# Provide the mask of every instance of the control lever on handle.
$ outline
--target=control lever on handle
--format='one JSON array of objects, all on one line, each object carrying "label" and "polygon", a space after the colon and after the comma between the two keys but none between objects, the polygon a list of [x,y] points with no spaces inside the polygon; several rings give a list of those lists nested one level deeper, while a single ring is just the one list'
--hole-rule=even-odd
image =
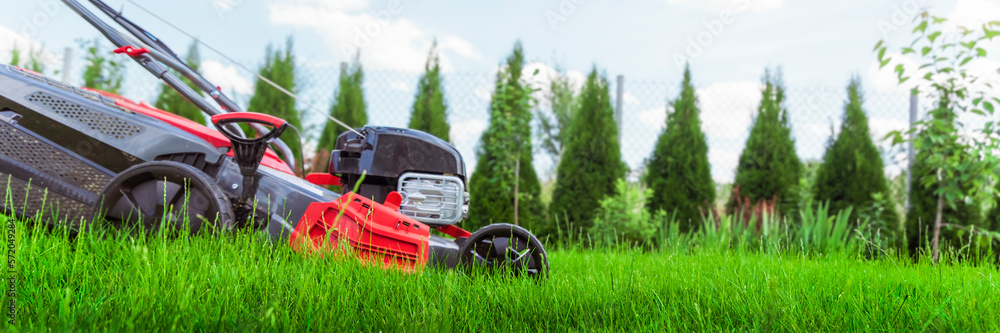
[{"label": "control lever on handle", "polygon": [[[255,195],[258,183],[255,178],[256,172],[260,165],[269,143],[279,137],[288,125],[286,121],[280,118],[264,114],[249,112],[235,112],[211,116],[212,122],[230,141],[234,156],[243,177],[243,190],[241,199],[244,203]],[[272,130],[256,138],[243,138],[239,135],[231,131],[228,125],[239,123],[261,124],[272,128]]]}]

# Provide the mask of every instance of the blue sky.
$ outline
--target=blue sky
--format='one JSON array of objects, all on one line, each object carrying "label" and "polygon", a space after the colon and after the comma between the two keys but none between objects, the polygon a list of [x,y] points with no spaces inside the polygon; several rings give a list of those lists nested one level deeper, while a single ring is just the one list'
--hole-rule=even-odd
[{"label": "blue sky", "polygon": [[[907,89],[896,85],[891,74],[877,72],[871,47],[882,37],[901,45],[908,37],[909,17],[925,8],[964,24],[1000,18],[1000,0],[884,0],[807,1],[803,0],[669,0],[642,1],[536,0],[457,1],[403,0],[391,1],[369,0],[186,0],[164,1],[134,0],[252,68],[257,66],[268,44],[282,44],[287,36],[294,36],[296,53],[303,68],[334,67],[359,46],[365,68],[416,72],[421,69],[431,41],[436,38],[442,48],[444,68],[449,72],[492,73],[517,39],[523,41],[528,59],[544,70],[557,59],[561,66],[579,75],[595,65],[610,76],[625,75],[630,82],[662,81],[675,88],[680,76],[679,61],[690,61],[702,101],[710,101],[717,95],[747,104],[739,107],[703,105],[705,129],[710,138],[739,132],[730,139],[738,143],[744,138],[760,77],[765,67],[782,65],[787,86],[804,91],[819,91],[821,96],[840,94],[851,75],[860,75],[871,93],[897,94]],[[61,68],[63,47],[77,46],[75,40],[98,37],[98,33],[57,0],[8,1],[0,15],[0,61],[6,62],[13,43],[45,48],[50,68]],[[252,79],[229,63],[203,50],[206,77],[238,93],[248,93]],[[126,0],[106,0],[111,7],[124,9],[125,14],[183,52],[190,40],[146,14]],[[636,110],[624,126],[638,128],[652,123],[647,131],[628,131],[638,141],[659,129],[665,115],[662,100],[637,100],[628,105]],[[728,180],[740,146],[713,144],[711,148],[714,175],[717,180]],[[830,121],[840,108],[841,96],[826,109],[794,124],[797,133],[829,131]],[[453,120],[453,126],[474,132],[486,126],[484,114]],[[873,120],[873,127],[894,128],[905,125],[905,114]],[[800,154],[816,157],[823,145],[799,139]],[[473,151],[477,135],[466,135],[469,139],[455,144],[468,156]],[[642,152],[625,156],[633,167],[644,157]],[[373,120],[382,125],[406,126],[398,120]],[[76,67],[69,82],[79,79]],[[664,92],[664,98],[674,98],[675,92]],[[633,149],[646,152],[645,144]]]}]

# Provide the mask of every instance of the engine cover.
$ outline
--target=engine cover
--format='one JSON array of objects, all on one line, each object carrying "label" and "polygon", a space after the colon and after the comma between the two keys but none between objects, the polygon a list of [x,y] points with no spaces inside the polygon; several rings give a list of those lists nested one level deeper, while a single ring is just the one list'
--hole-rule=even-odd
[{"label": "engine cover", "polygon": [[342,134],[337,139],[335,148],[332,152],[329,173],[340,175],[345,191],[353,189],[363,172],[368,171],[357,193],[365,197],[379,202],[384,200],[389,193],[399,189],[399,181],[405,173],[412,173],[455,177],[461,181],[463,189],[467,181],[464,161],[456,148],[447,142],[427,133],[418,130],[384,127],[364,127],[356,130],[364,135],[360,138],[356,133],[349,131]]}]

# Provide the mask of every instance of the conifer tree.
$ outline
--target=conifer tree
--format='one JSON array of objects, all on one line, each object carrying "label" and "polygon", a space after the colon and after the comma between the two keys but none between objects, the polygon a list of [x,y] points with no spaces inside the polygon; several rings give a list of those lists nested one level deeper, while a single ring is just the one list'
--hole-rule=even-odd
[{"label": "conifer tree", "polygon": [[[173,113],[201,124],[206,124],[206,119],[202,110],[186,99],[169,86],[161,83],[161,90],[154,105],[156,108]],[[185,61],[189,67],[195,71],[199,70],[201,63],[197,42],[192,42],[189,48]],[[183,82],[194,91],[199,92],[201,91],[191,80],[184,76],[178,75]]]},{"label": "conifer tree", "polygon": [[477,164],[469,182],[470,200],[469,218],[465,226],[471,230],[493,223],[514,223],[515,191],[518,205],[516,223],[531,229],[537,226],[543,212],[540,196],[541,186],[532,162],[531,126],[532,89],[521,76],[524,66],[524,55],[521,43],[517,41],[511,54],[506,61],[506,66],[497,73],[495,87],[490,104],[490,125],[481,137],[477,153]]},{"label": "conifer tree", "polygon": [[[780,71],[773,75],[768,69],[763,78],[764,87],[760,105],[745,147],[740,157],[734,187],[739,189],[741,197],[748,198],[754,203],[778,197],[778,209],[782,216],[793,216],[797,213],[798,186],[803,167],[796,154],[787,111],[784,107],[785,94]],[[727,205],[731,211],[735,208],[737,197],[733,195]]]},{"label": "conifer tree", "polygon": [[647,199],[646,208],[654,215],[659,209],[673,215],[680,224],[680,231],[688,231],[696,229],[702,222],[702,215],[707,213],[715,199],[714,183],[711,177],[708,155],[708,146],[701,128],[697,98],[691,80],[690,68],[686,66],[680,94],[672,104],[673,112],[668,115],[666,129],[659,137],[652,156],[649,161],[644,181],[649,189],[653,190],[653,195]]},{"label": "conifer tree", "polygon": [[[365,126],[368,121],[366,110],[366,104],[362,87],[363,81],[363,73],[359,58],[357,55],[351,65],[342,67],[335,93],[334,102],[330,110],[330,115],[344,122],[353,128],[359,128]],[[335,147],[337,137],[347,130],[337,123],[327,121],[323,128],[317,150],[312,172],[324,172],[328,167],[329,152]]]},{"label": "conifer tree", "polygon": [[450,141],[450,128],[447,118],[447,108],[442,87],[442,81],[437,50],[437,43],[435,42],[430,50],[425,67],[425,72],[421,77],[418,84],[416,98],[412,108],[412,113],[408,127],[426,132],[446,141]]},{"label": "conifer tree", "polygon": [[557,177],[550,209],[551,220],[560,222],[561,227],[573,231],[590,229],[601,199],[616,192],[616,180],[623,178],[627,169],[622,161],[618,138],[618,130],[610,100],[607,80],[599,74],[595,66],[590,73],[579,98],[579,108],[571,115],[570,132],[563,155],[557,168]]},{"label": "conifer tree", "polygon": [[[823,163],[817,172],[813,193],[817,202],[828,202],[830,212],[838,212],[852,206],[851,222],[856,223],[860,217],[867,217],[878,223],[887,235],[895,235],[900,229],[899,217],[891,200],[881,155],[872,141],[866,114],[863,108],[863,97],[859,78],[854,76],[847,88],[848,99],[845,105],[845,110],[839,134],[828,146],[823,158]],[[868,211],[874,206],[880,206],[883,210],[875,212]],[[875,195],[881,193],[883,202],[876,202]]]},{"label": "conifer tree", "polygon": [[[248,111],[269,114],[283,119],[296,128],[301,128],[300,112],[296,109],[295,100],[262,80],[256,80],[254,94],[249,103]],[[278,49],[268,46],[264,63],[259,70],[259,74],[287,90],[293,93],[297,91],[295,80],[295,60],[292,52],[293,44],[292,38],[288,38],[284,50]],[[301,144],[300,139],[294,131],[288,130],[279,137],[289,146],[297,160],[301,161]]]}]

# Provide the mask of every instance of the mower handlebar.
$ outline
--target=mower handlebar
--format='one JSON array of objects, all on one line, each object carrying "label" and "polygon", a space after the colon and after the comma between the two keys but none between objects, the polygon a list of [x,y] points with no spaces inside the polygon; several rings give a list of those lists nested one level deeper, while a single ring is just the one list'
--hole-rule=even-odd
[{"label": "mower handlebar", "polygon": [[[224,135],[232,141],[245,142],[270,141],[277,138],[287,127],[287,122],[283,119],[269,115],[259,113],[247,112],[233,112],[224,114],[214,115],[211,118],[212,122],[220,131]],[[261,136],[255,139],[244,139],[229,130],[226,125],[233,123],[254,123],[272,127],[271,131],[266,133],[262,133]]]}]

